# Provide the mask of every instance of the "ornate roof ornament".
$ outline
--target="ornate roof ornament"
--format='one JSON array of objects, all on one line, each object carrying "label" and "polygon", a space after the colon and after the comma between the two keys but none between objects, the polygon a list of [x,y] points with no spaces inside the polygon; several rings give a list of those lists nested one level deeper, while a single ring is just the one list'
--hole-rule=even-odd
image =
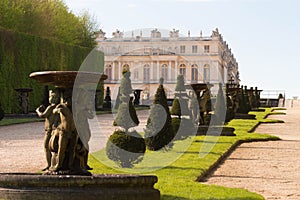
[{"label": "ornate roof ornament", "polygon": [[176,30],[174,28],[172,32],[171,30],[169,33],[170,38],[178,38],[179,36],[179,30]]},{"label": "ornate roof ornament", "polygon": [[151,31],[151,38],[161,38],[161,32],[158,31],[158,29],[155,29]]},{"label": "ornate roof ornament", "polygon": [[112,33],[113,37],[116,38],[123,38],[124,33],[120,31],[117,29],[116,31]]}]

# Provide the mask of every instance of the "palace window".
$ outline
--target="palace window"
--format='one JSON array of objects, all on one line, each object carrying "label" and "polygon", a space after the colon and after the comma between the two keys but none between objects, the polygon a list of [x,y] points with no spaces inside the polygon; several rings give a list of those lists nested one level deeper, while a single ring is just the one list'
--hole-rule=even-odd
[{"label": "palace window", "polygon": [[111,81],[112,79],[112,66],[111,65],[107,65],[105,69],[105,73],[107,76],[107,81]]},{"label": "palace window", "polygon": [[197,46],[198,47],[197,45],[193,45],[192,48],[192,53],[197,53],[197,48],[198,50]]},{"label": "palace window", "polygon": [[165,64],[163,64],[161,68],[161,77],[166,81],[167,81],[168,75],[168,66]]},{"label": "palace window", "polygon": [[203,77],[204,83],[206,83],[210,81],[210,66],[207,64],[204,65]]},{"label": "palace window", "polygon": [[210,46],[208,45],[204,45],[204,53],[209,53],[210,51]]},{"label": "palace window", "polygon": [[138,69],[134,69],[134,74],[133,78],[134,80],[138,80],[139,76]]},{"label": "palace window", "polygon": [[150,67],[147,63],[145,66],[144,64],[144,68],[143,73],[144,71],[143,82],[145,83],[149,83],[150,81]]},{"label": "palace window", "polygon": [[180,46],[180,53],[185,53],[185,46]]},{"label": "palace window", "polygon": [[191,70],[191,81],[196,82],[198,81],[198,66],[195,64],[193,64]]},{"label": "palace window", "polygon": [[183,75],[184,78],[186,78],[186,65],[184,64],[180,64],[179,68],[179,72],[182,76]]}]

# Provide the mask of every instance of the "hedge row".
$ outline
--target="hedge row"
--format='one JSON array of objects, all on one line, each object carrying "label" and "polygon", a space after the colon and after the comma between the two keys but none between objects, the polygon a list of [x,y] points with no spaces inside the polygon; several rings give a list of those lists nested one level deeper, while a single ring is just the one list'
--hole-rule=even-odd
[{"label": "hedge row", "polygon": [[18,93],[13,89],[20,88],[32,88],[34,92],[30,92],[29,101],[30,110],[32,111],[41,103],[43,95],[43,86],[34,80],[29,78],[29,74],[36,71],[43,71],[54,70],[58,71],[67,70],[78,70],[83,61],[92,49],[78,46],[74,46],[59,42],[22,33],[12,32],[14,31],[0,29],[0,101],[5,112],[6,113],[16,113],[19,111],[18,100]]}]

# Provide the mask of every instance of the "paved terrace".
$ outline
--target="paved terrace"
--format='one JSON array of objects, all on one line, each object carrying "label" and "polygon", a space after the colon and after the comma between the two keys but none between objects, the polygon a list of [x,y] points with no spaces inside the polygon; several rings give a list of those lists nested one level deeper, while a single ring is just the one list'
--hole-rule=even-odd
[{"label": "paved terrace", "polygon": [[272,118],[284,120],[285,124],[264,124],[259,126],[256,132],[261,133],[268,133],[279,137],[283,140],[278,141],[262,142],[246,143],[239,146],[213,174],[206,182],[208,184],[213,184],[237,188],[243,188],[260,194],[269,200],[277,199],[288,200],[300,200],[300,108],[295,108],[286,110],[287,115],[281,115],[271,116]]}]

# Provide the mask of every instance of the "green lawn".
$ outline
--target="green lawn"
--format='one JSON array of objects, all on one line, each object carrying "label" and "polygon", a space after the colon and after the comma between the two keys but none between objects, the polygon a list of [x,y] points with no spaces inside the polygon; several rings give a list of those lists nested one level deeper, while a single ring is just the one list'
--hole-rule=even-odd
[{"label": "green lawn", "polygon": [[241,142],[261,141],[272,140],[278,140],[279,138],[265,134],[249,133],[247,132],[259,122],[268,123],[276,123],[276,120],[264,119],[272,110],[267,108],[265,112],[251,112],[256,115],[257,120],[233,120],[227,125],[236,128],[237,137],[217,137],[193,136],[181,141],[176,141],[174,147],[168,151],[153,152],[147,151],[142,162],[138,164],[132,169],[121,169],[106,157],[104,150],[96,153],[90,156],[89,163],[94,169],[91,173],[95,174],[126,173],[149,174],[158,176],[158,182],[154,187],[159,189],[163,200],[176,199],[248,199],[263,199],[263,196],[241,189],[236,189],[204,184],[196,181],[198,177],[205,175],[214,164],[233,146]]},{"label": "green lawn", "polygon": [[5,126],[9,125],[18,124],[32,122],[44,121],[45,120],[37,117],[35,118],[4,118],[4,119],[0,121],[0,126]]}]

